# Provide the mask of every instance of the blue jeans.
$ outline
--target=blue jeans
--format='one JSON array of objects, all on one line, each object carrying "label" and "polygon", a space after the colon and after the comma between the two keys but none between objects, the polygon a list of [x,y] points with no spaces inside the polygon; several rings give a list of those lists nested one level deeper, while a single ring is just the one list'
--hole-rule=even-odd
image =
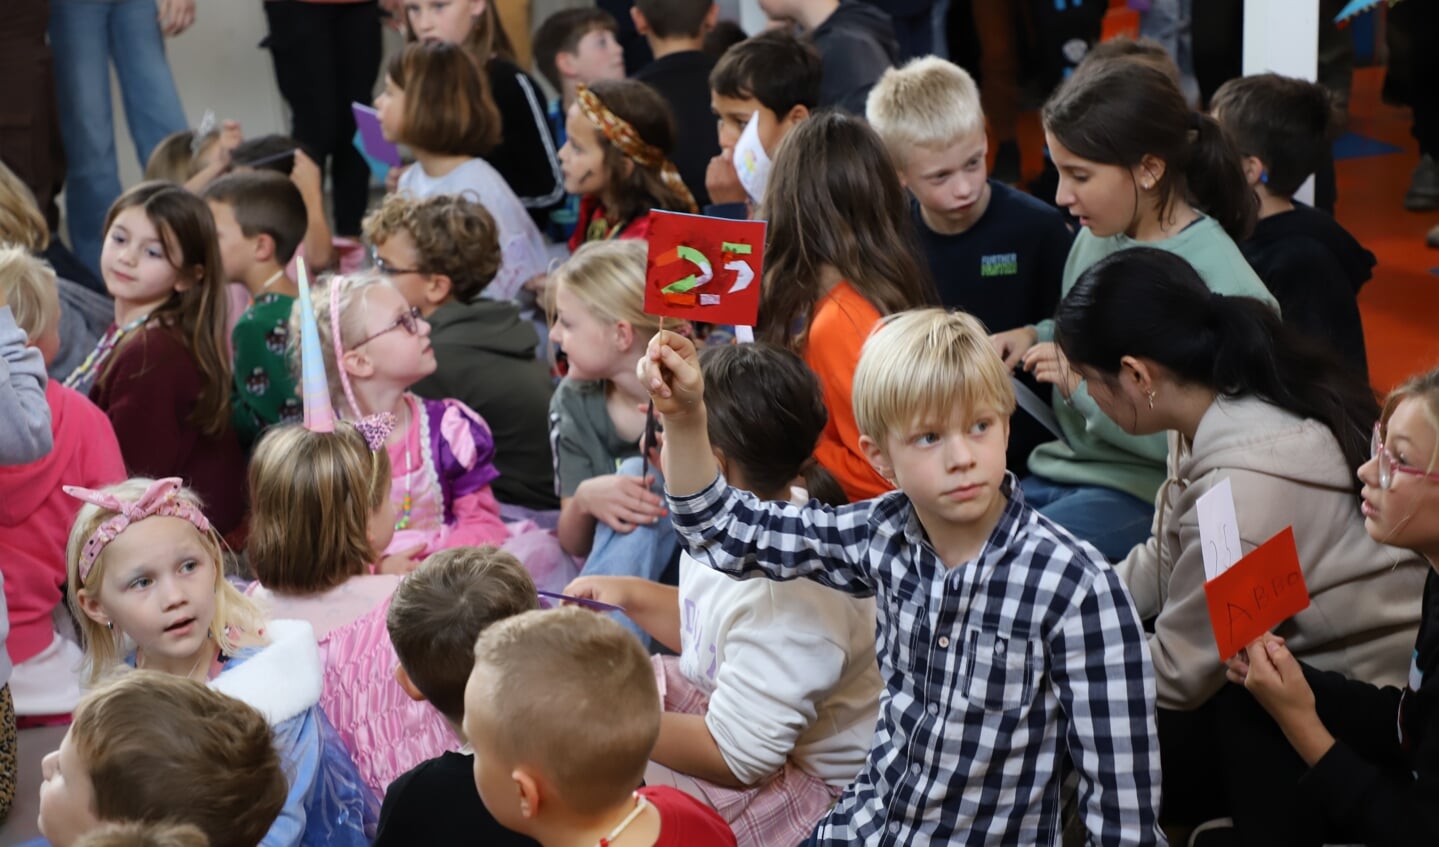
[{"label": "blue jeans", "polygon": [[188,128],[186,117],[166,58],[155,0],[52,0],[48,32],[53,53],[59,121],[68,164],[65,192],[68,227],[74,252],[85,265],[98,272],[105,216],[111,204],[121,194],[111,97],[110,68],[112,60],[119,80],[126,119],[142,168],[154,148],[169,134]]},{"label": "blue jeans", "polygon": [[1154,505],[1119,490],[1098,486],[1061,484],[1036,476],[1029,476],[1020,481],[1026,502],[1079,538],[1092,544],[1112,562],[1124,559],[1134,546],[1147,540],[1151,531],[1154,514]]},{"label": "blue jeans", "polygon": [[[678,548],[679,542],[671,520],[666,517],[649,526],[639,526],[627,533],[620,533],[601,522],[596,527],[594,544],[581,572],[581,576],[601,575],[634,576],[658,582]],[[618,473],[638,477],[642,469],[641,458],[632,456],[621,464]],[[635,632],[647,646],[650,642],[649,635],[626,617],[617,615],[616,619]],[[650,472],[655,478],[657,492],[663,494],[663,483],[658,469],[651,467]]]}]

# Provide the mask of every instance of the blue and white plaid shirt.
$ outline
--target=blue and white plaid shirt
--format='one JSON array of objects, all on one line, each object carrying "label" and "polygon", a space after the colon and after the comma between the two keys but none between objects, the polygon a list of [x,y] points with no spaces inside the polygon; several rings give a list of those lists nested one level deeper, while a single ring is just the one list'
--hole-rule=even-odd
[{"label": "blue and white plaid shirt", "polygon": [[853,595],[878,597],[877,653],[885,686],[880,702],[880,718],[866,766],[814,833],[820,847],[863,845],[1059,845],[1062,839],[1060,783],[1071,761],[1079,777],[1079,801],[1092,845],[1164,845],[1158,825],[1160,766],[1155,720],[1155,687],[1146,638],[1122,582],[1100,554],[1024,504],[1011,475],[1004,513],[976,561],[948,570],[933,551],[907,497],[901,491],[841,508],[768,502],[728,486],[721,477],[694,496],[669,497],[674,523],[694,558],[735,577],[809,578]]}]

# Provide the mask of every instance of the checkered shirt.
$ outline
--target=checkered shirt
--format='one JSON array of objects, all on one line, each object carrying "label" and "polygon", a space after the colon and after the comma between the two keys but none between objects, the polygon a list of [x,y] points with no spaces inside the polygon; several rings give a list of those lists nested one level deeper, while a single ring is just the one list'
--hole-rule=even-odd
[{"label": "checkered shirt", "polygon": [[840,508],[763,501],[727,485],[721,477],[697,494],[669,498],[675,526],[695,559],[736,577],[809,578],[854,595],[878,598],[877,652],[884,684],[875,741],[864,768],[814,834],[819,847],[915,845],[1061,845],[1061,785],[1066,769],[1078,771],[1080,807],[1093,845],[1165,845],[1159,826],[1160,765],[1155,720],[1155,684],[1145,636],[1122,582],[1101,555],[1025,504],[1012,475],[1006,481],[1007,506],[977,559],[947,570],[927,540],[909,500],[901,491]]}]

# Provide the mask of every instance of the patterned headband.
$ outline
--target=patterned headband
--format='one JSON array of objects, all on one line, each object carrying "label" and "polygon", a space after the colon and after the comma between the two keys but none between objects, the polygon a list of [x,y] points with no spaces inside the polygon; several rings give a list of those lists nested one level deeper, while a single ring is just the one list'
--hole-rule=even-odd
[{"label": "patterned headband", "polygon": [[186,520],[202,533],[210,532],[211,525],[199,508],[193,503],[178,496],[183,481],[175,476],[153,481],[137,500],[130,502],[122,501],[112,494],[76,486],[63,486],[64,492],[73,497],[116,513],[93,531],[81,549],[78,576],[82,586],[86,582],[96,560],[105,547],[133,523],[154,516],[176,517]]},{"label": "patterned headband", "polygon": [[692,195],[681,178],[674,164],[666,158],[663,151],[645,141],[630,123],[613,112],[587,86],[580,84],[577,91],[577,102],[581,112],[622,154],[641,167],[659,170],[662,181],[680,196],[687,207],[684,211],[694,213],[698,210]]}]

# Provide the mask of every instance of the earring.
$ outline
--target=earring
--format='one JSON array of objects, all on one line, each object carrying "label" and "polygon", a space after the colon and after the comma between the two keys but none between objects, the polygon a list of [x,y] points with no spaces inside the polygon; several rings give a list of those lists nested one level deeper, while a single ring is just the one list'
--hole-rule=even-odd
[{"label": "earring", "polygon": [[108,630],[113,631],[114,627],[113,625],[113,621],[107,621],[105,624]]},{"label": "earring", "polygon": [[1148,390],[1146,394],[1148,401],[1148,405],[1150,410],[1154,410],[1154,403],[1156,392],[1152,390]]},{"label": "earring", "polygon": [[1143,190],[1148,191],[1152,190],[1154,186],[1152,182],[1146,181],[1140,184]]}]

